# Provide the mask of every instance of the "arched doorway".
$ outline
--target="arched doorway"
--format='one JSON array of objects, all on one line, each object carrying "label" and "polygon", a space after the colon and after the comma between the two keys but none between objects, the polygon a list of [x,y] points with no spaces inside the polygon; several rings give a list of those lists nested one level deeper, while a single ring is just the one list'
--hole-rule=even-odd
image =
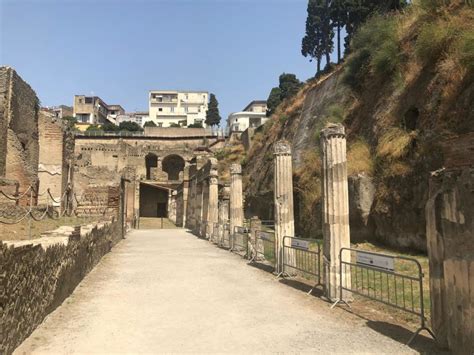
[{"label": "arched doorway", "polygon": [[173,155],[169,155],[164,158],[162,162],[162,170],[168,174],[168,180],[174,181],[179,180],[180,180],[180,174],[184,169],[185,165],[185,161],[184,160],[181,156],[174,154]]},{"label": "arched doorway", "polygon": [[148,153],[145,158],[146,170],[146,178],[147,180],[151,180],[152,178],[152,168],[156,168],[158,166],[157,161],[158,163],[158,159],[156,155],[152,153]]}]

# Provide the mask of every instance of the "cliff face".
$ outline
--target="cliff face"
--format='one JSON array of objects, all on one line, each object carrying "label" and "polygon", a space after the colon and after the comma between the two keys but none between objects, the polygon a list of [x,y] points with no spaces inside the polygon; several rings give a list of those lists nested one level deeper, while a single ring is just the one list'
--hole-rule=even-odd
[{"label": "cliff face", "polygon": [[[397,16],[397,24],[400,33],[396,45],[400,62],[392,72],[382,75],[369,67],[357,83],[357,88],[346,85],[351,58],[322,80],[308,82],[294,98],[282,104],[269,122],[256,133],[244,167],[247,217],[255,214],[264,219],[273,219],[273,170],[272,157],[273,143],[280,139],[287,139],[293,146],[296,227],[298,234],[315,237],[321,234],[320,187],[319,131],[328,121],[342,122],[346,128],[348,143],[348,160],[351,219],[351,241],[372,240],[400,248],[426,250],[426,239],[424,210],[427,199],[429,173],[446,165],[443,150],[446,140],[474,131],[474,77],[472,65],[463,65],[452,46],[428,60],[416,55],[427,20],[426,14],[413,12]],[[459,37],[466,33],[472,36],[474,18],[472,9],[464,7],[452,7],[438,19],[429,21],[446,21],[458,31]]]}]

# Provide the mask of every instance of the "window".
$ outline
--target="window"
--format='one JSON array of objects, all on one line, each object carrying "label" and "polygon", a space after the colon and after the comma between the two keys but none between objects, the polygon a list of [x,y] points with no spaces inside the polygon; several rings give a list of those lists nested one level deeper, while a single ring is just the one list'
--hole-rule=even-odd
[{"label": "window", "polygon": [[78,101],[81,105],[83,103],[83,99],[81,97],[79,100],[78,98]]},{"label": "window", "polygon": [[184,107],[184,110],[187,114],[188,112],[188,107]]},{"label": "window", "polygon": [[171,108],[170,106],[170,112],[174,112],[175,110],[176,109],[172,106]]},{"label": "window", "polygon": [[92,104],[93,102],[93,98],[91,97],[85,97],[85,103],[88,104]]},{"label": "window", "polygon": [[161,112],[163,111],[163,108],[159,107],[161,108],[158,108],[158,111]]}]

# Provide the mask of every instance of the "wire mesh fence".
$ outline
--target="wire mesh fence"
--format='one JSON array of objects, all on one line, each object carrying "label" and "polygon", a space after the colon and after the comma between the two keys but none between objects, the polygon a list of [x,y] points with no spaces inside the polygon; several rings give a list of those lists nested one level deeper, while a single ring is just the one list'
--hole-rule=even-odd
[{"label": "wire mesh fence", "polygon": [[249,228],[240,226],[235,226],[232,234],[231,235],[231,242],[230,251],[238,254],[244,257],[248,255],[249,247],[248,249],[249,235]]}]

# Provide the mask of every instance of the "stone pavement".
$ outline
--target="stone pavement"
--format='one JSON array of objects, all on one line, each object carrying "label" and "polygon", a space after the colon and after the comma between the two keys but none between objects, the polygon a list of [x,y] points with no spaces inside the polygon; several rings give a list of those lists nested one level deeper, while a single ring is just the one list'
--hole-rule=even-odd
[{"label": "stone pavement", "polygon": [[330,310],[328,304],[317,298],[281,283],[272,275],[249,265],[239,257],[196,237],[182,229],[168,230],[135,230],[127,235],[127,239],[118,244],[81,283],[70,297],[43,322],[17,350],[15,354],[110,353],[216,352],[251,353],[274,352],[361,353],[409,353],[413,350],[368,327],[365,321],[340,309]]}]

